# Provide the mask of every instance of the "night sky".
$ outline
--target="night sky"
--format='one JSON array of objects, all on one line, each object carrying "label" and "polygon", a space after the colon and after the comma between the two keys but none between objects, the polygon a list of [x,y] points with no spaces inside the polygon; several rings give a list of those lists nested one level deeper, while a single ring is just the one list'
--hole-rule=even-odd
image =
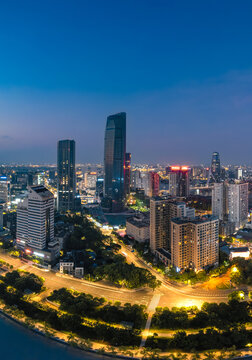
[{"label": "night sky", "polygon": [[106,117],[110,114],[123,111],[127,112],[127,150],[131,152],[133,162],[163,163],[208,164],[212,151],[220,151],[222,163],[252,164],[252,24],[251,20],[252,0],[235,1],[219,0],[184,0],[49,0],[15,1],[0,1],[0,162],[49,162],[56,163],[56,142],[60,139],[73,137],[76,141],[78,162],[101,162],[103,158],[103,146]]}]

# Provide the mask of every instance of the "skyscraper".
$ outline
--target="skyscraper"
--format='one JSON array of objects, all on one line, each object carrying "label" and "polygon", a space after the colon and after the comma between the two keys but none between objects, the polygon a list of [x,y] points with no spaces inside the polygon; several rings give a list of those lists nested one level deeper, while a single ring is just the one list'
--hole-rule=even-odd
[{"label": "skyscraper", "polygon": [[172,166],[166,170],[169,176],[169,191],[171,196],[185,197],[189,196],[189,174],[190,168],[186,166]]},{"label": "skyscraper", "polygon": [[7,206],[7,204],[10,200],[10,184],[6,176],[0,176],[0,202],[4,203],[5,205],[6,208]]},{"label": "skyscraper", "polygon": [[130,193],[130,189],[131,171],[131,153],[126,153],[125,156],[124,176],[124,183],[125,193],[125,197],[129,195]]},{"label": "skyscraper", "polygon": [[50,242],[54,240],[54,196],[50,191],[43,186],[33,186],[28,188],[29,191],[28,196],[23,202],[19,204],[17,211],[17,231],[16,235],[17,246],[20,248],[30,247],[34,249],[42,250],[46,248]]},{"label": "skyscraper", "polygon": [[212,192],[212,214],[220,219],[220,220],[232,223],[234,224],[236,229],[237,229],[246,224],[247,220],[248,212],[248,183],[229,183],[225,182],[223,183],[215,183]]},{"label": "skyscraper", "polygon": [[152,198],[150,201],[150,248],[153,253],[158,249],[161,248],[167,249],[169,245],[169,200],[165,200],[160,198]]},{"label": "skyscraper", "polygon": [[104,185],[104,190],[105,196],[110,203],[110,209],[114,212],[118,212],[122,210],[124,205],[124,168],[125,164],[126,142],[126,113],[122,112],[114,115],[108,116],[107,120],[105,133],[104,152],[104,170],[105,174]]},{"label": "skyscraper", "polygon": [[220,160],[220,156],[218,152],[213,152],[212,157],[211,171],[213,176],[215,180],[215,182],[220,182],[221,178],[221,169]]},{"label": "skyscraper", "polygon": [[149,173],[150,183],[150,197],[154,196],[155,197],[159,195],[159,187],[160,177],[158,173],[152,171],[152,172]]},{"label": "skyscraper", "polygon": [[73,211],[75,207],[76,182],[75,167],[75,140],[62,140],[58,141],[57,164],[57,171],[58,175],[57,188],[58,192],[57,203],[57,207],[58,211]]},{"label": "skyscraper", "polygon": [[229,184],[228,199],[228,217],[229,221],[235,223],[235,225],[236,229],[237,229],[243,226],[247,223],[248,219],[248,183],[239,183],[237,184]]}]

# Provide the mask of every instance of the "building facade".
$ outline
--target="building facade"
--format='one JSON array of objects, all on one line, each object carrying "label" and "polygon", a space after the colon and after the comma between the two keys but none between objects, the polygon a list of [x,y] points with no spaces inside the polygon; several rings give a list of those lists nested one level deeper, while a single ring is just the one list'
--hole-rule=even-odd
[{"label": "building facade", "polygon": [[122,112],[114,115],[108,116],[107,120],[105,133],[104,152],[104,170],[105,174],[104,183],[104,194],[106,198],[110,201],[111,205],[110,207],[112,212],[117,212],[122,210],[124,206],[124,170],[125,164],[126,142],[126,113]]},{"label": "building facade", "polygon": [[169,200],[159,199],[161,198],[152,198],[150,201],[150,248],[153,253],[160,248],[168,249],[169,243]]},{"label": "building facade", "polygon": [[125,153],[125,158],[124,175],[124,183],[125,195],[125,199],[129,194],[130,196],[130,191],[131,173],[131,153]]},{"label": "building facade", "polygon": [[28,188],[28,197],[23,202],[19,204],[17,211],[17,222],[16,241],[19,248],[31,247],[33,249],[42,250],[47,248],[49,243],[54,241],[54,197],[52,193],[43,186],[33,186]]},{"label": "building facade", "polygon": [[58,142],[57,155],[57,172],[58,176],[57,181],[57,207],[58,211],[73,211],[75,208],[76,183],[75,164],[75,140],[61,140]]},{"label": "building facade", "polygon": [[223,183],[215,183],[212,192],[212,212],[213,216],[217,216],[220,220],[226,222],[233,223],[236,229],[238,229],[246,224],[248,217],[248,183],[229,183],[225,182]]},{"label": "building facade", "polygon": [[10,200],[10,183],[7,178],[6,176],[1,176],[0,179],[0,202],[5,204],[4,206],[6,209],[7,205],[7,204]]},{"label": "building facade", "polygon": [[219,257],[219,220],[215,217],[208,216],[200,218],[195,218],[194,220],[186,219],[173,219],[171,222],[171,263],[178,271],[190,268],[196,271],[204,269],[209,266],[218,265]]},{"label": "building facade", "polygon": [[241,183],[237,184],[229,184],[228,195],[228,220],[231,222],[235,223],[236,230],[237,229],[238,229],[246,224],[248,220],[248,183]]},{"label": "building facade", "polygon": [[189,176],[190,168],[186,166],[171,166],[167,168],[167,172],[169,177],[169,192],[171,196],[184,197],[188,197],[189,195]]},{"label": "building facade", "polygon": [[213,176],[215,180],[215,182],[219,182],[221,179],[221,169],[220,160],[220,156],[218,152],[213,152],[212,156],[211,171]]},{"label": "building facade", "polygon": [[150,239],[150,220],[144,215],[142,216],[138,215],[140,216],[135,216],[126,220],[126,234],[134,239],[139,242],[145,242]]}]

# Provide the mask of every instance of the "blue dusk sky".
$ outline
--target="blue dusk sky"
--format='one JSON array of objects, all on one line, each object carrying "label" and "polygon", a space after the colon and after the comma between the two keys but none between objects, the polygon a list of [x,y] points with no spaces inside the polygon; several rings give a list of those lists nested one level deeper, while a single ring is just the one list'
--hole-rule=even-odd
[{"label": "blue dusk sky", "polygon": [[103,146],[106,117],[111,114],[123,111],[127,112],[127,150],[132,153],[133,162],[163,163],[208,164],[212,151],[220,151],[222,163],[252,164],[252,7],[252,0],[184,0],[21,0],[0,1],[0,162],[31,162],[35,163],[56,162],[56,143],[58,139],[71,138],[77,140],[77,162],[101,162],[103,158]]}]

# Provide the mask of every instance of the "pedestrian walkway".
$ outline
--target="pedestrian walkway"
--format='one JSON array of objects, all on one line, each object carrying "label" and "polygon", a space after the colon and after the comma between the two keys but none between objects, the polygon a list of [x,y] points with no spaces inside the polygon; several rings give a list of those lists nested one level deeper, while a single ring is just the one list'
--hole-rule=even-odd
[{"label": "pedestrian walkway", "polygon": [[140,348],[143,348],[149,335],[149,332],[153,315],[155,312],[156,307],[158,306],[161,295],[162,294],[155,294],[152,299],[147,309],[148,315],[148,316],[145,328],[143,332],[142,338],[141,341]]}]

